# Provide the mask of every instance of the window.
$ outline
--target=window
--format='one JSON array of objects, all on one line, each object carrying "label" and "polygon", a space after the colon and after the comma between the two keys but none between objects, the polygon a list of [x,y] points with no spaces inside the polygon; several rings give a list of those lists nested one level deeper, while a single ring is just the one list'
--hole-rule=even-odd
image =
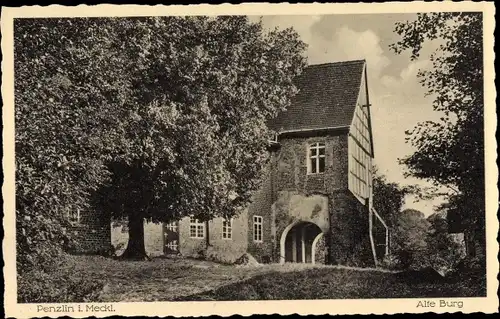
[{"label": "window", "polygon": [[263,242],[263,234],[262,232],[263,220],[262,216],[253,216],[253,238],[254,242]]},{"label": "window", "polygon": [[67,210],[66,216],[69,222],[73,224],[77,224],[81,222],[81,217],[80,210],[78,209],[72,210],[74,209],[69,209],[71,210]]},{"label": "window", "polygon": [[167,241],[166,247],[168,252],[177,252],[178,250],[178,242],[177,240]]},{"label": "window", "polygon": [[278,141],[278,134],[274,132],[270,132],[269,139],[269,141],[273,143],[277,143]]},{"label": "window", "polygon": [[309,152],[308,173],[310,174],[314,174],[323,173],[325,170],[325,144],[323,143],[315,143],[311,145],[310,144]]},{"label": "window", "polygon": [[195,217],[190,217],[190,237],[193,238],[204,238],[205,224],[197,219],[193,218]]},{"label": "window", "polygon": [[232,219],[226,220],[228,219],[224,219],[222,225],[222,238],[225,239],[232,239]]},{"label": "window", "polygon": [[172,232],[177,232],[178,222],[176,221],[175,221],[168,223],[166,226],[167,230],[174,231]]}]

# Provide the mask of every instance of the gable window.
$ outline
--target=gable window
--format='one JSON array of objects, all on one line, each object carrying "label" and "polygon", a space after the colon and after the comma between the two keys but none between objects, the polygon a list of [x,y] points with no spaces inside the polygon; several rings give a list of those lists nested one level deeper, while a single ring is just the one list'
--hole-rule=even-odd
[{"label": "gable window", "polygon": [[253,238],[254,242],[263,242],[263,235],[262,231],[263,227],[263,220],[262,216],[253,216]]},{"label": "gable window", "polygon": [[232,239],[232,219],[224,219],[222,225],[222,238],[225,239]]},{"label": "gable window", "polygon": [[323,143],[315,143],[310,145],[308,155],[309,153],[308,164],[308,173],[310,174],[314,174],[323,173],[325,170],[325,144]]},{"label": "gable window", "polygon": [[193,217],[190,217],[190,237],[193,238],[204,238],[205,224],[201,221],[198,220]]}]

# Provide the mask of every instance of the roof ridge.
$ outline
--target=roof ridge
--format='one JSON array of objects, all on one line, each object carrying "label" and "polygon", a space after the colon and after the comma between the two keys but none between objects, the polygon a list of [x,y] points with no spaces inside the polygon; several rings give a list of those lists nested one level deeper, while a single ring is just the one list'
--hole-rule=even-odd
[{"label": "roof ridge", "polygon": [[350,60],[331,62],[315,64],[310,64],[305,68],[316,67],[329,66],[333,65],[344,64],[349,64],[353,63],[366,62],[366,59],[359,59],[355,60]]}]

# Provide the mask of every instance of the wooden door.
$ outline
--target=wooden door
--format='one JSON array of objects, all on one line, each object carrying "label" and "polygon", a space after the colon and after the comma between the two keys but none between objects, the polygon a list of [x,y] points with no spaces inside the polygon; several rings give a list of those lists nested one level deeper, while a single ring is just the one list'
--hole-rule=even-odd
[{"label": "wooden door", "polygon": [[178,221],[174,221],[176,222],[166,223],[163,224],[164,244],[164,252],[166,255],[171,254],[178,254],[179,252],[179,226]]}]

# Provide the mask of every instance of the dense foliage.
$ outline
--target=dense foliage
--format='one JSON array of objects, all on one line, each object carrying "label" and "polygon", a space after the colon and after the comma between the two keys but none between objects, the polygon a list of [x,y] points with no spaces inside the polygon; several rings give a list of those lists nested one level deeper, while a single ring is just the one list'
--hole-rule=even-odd
[{"label": "dense foliage", "polygon": [[15,46],[15,116],[16,134],[15,138],[16,158],[16,239],[18,269],[22,272],[37,268],[52,268],[63,247],[70,244],[68,215],[78,209],[84,210],[89,208],[89,197],[107,178],[104,162],[110,158],[108,136],[103,128],[107,120],[106,114],[111,110],[118,86],[106,85],[107,77],[119,79],[119,69],[109,65],[104,55],[106,44],[100,35],[103,31],[98,20],[84,19],[79,20],[41,19],[17,19],[14,26]]},{"label": "dense foliage", "polygon": [[134,62],[131,68],[134,91],[123,122],[125,132],[134,132],[131,136],[121,134],[125,148],[124,153],[109,165],[113,176],[112,182],[102,190],[108,209],[117,217],[127,217],[129,221],[129,246],[125,253],[137,258],[144,254],[142,224],[144,219],[156,222],[173,220],[190,215],[205,221],[217,216],[232,216],[247,204],[253,191],[258,188],[262,170],[267,160],[267,133],[266,121],[288,105],[295,91],[292,81],[306,63],[301,55],[304,45],[290,29],[265,35],[260,24],[250,23],[245,17],[221,17],[216,19],[202,18],[164,20],[155,18],[130,27],[135,31],[137,27],[145,33],[137,41],[145,57],[139,60],[142,66],[138,67],[135,53],[126,59]]},{"label": "dense foliage", "polygon": [[463,256],[464,245],[452,237],[448,232],[448,223],[442,213],[436,213],[426,218],[422,212],[412,209],[403,209],[407,195],[419,190],[417,187],[402,186],[397,183],[387,181],[386,177],[375,172],[374,177],[374,207],[384,220],[389,228],[390,253],[384,261],[384,267],[403,269],[419,269],[430,266],[438,270],[450,271],[462,260]]},{"label": "dense foliage", "polygon": [[16,214],[18,269],[24,274],[42,267],[53,268],[62,249],[72,244],[68,215],[77,210],[84,212],[98,209],[108,217],[127,218],[130,226],[129,256],[141,258],[145,253],[141,230],[144,219],[156,222],[167,221],[189,215],[205,220],[218,216],[231,216],[247,203],[253,190],[258,187],[262,169],[266,163],[267,129],[265,122],[287,106],[295,91],[292,81],[306,64],[302,53],[305,46],[291,29],[265,33],[260,23],[252,23],[245,17],[156,17],[152,18],[135,18],[19,19],[15,21]]},{"label": "dense foliage", "polygon": [[439,213],[437,213],[428,217],[427,219],[430,224],[426,239],[429,263],[435,269],[448,271],[455,270],[458,264],[462,261],[465,256],[465,247],[464,242],[457,238],[452,237],[448,232],[448,223],[446,217]]},{"label": "dense foliage", "polygon": [[485,241],[485,198],[483,116],[484,103],[483,86],[483,58],[482,13],[449,12],[447,13],[423,13],[418,15],[416,20],[396,24],[395,31],[401,36],[401,40],[391,46],[395,52],[400,53],[407,50],[411,51],[411,59],[417,59],[423,46],[431,40],[439,41],[440,45],[431,56],[432,68],[428,70],[421,70],[418,75],[422,84],[434,99],[433,108],[443,114],[440,120],[421,123],[412,130],[407,132],[409,142],[417,149],[413,154],[400,161],[408,168],[408,175],[428,180],[438,187],[446,187],[449,191],[445,194],[449,201],[443,207],[454,220],[462,225],[466,235],[476,243],[469,247],[468,254],[472,256],[481,252],[484,259]]},{"label": "dense foliage", "polygon": [[405,197],[413,191],[411,187],[404,187],[395,182],[391,182],[387,180],[386,176],[379,174],[375,168],[373,176],[373,205],[378,213],[389,227],[394,227],[397,223],[400,213],[405,202]]}]

